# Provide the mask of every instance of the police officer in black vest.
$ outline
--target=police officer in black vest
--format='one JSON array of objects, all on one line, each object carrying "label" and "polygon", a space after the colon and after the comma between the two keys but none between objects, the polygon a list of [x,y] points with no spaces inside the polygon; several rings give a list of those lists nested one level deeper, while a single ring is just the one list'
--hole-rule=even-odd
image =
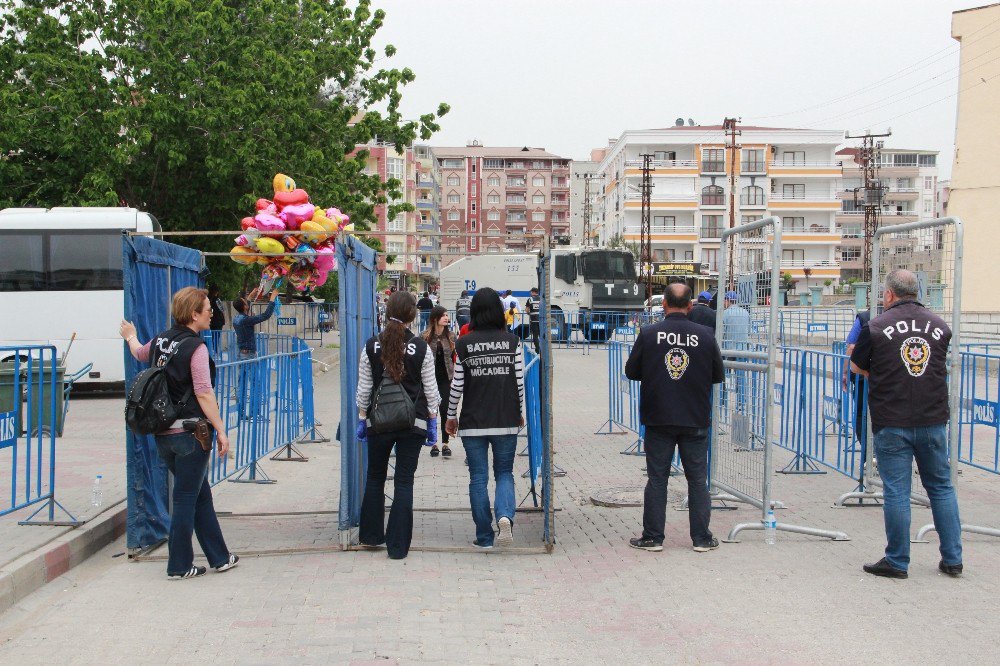
[{"label": "police officer in black vest", "polygon": [[882,560],[862,567],[868,574],[906,579],[909,562],[910,540],[910,504],[912,469],[914,458],[931,506],[935,527],[940,539],[940,571],[953,577],[962,574],[961,526],[956,495],[951,482],[947,435],[949,412],[946,358],[952,333],[944,320],[916,301],[919,289],[916,276],[911,271],[896,269],[886,276],[883,298],[885,310],[862,330],[851,356],[851,370],[869,379],[869,404],[875,452],[884,492],[884,520],[888,543]]},{"label": "police officer in black vest", "polygon": [[712,385],[724,381],[722,356],[712,330],[688,320],[692,294],[688,285],[677,283],[668,285],[664,295],[665,319],[641,329],[625,367],[625,374],[630,380],[641,381],[640,420],[645,429],[645,445],[648,479],[644,496],[643,532],[641,537],[629,539],[631,547],[651,551],[661,551],[664,535],[668,477],[674,452],[678,447],[688,485],[690,532],[695,552],[704,552],[719,547],[709,528],[711,501],[707,484],[708,447],[711,405]]}]

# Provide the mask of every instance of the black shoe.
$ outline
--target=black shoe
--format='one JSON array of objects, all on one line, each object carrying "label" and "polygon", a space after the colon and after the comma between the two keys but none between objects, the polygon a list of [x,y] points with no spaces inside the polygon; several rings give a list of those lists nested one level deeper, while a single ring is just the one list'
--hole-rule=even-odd
[{"label": "black shoe", "polygon": [[185,573],[179,574],[168,574],[168,580],[180,580],[198,577],[205,575],[207,571],[207,567],[193,566],[190,570]]},{"label": "black shoe", "polygon": [[873,564],[865,564],[862,569],[867,573],[878,576],[891,578],[904,579],[908,578],[907,571],[898,569],[889,564],[885,558],[884,558]]},{"label": "black shoe", "polygon": [[227,561],[223,564],[214,568],[218,573],[222,573],[236,567],[240,559],[238,555],[230,554]]},{"label": "black shoe", "polygon": [[439,446],[435,445],[431,448],[430,452],[430,456],[432,457],[436,457],[440,455],[440,451]]},{"label": "black shoe", "polygon": [[938,569],[943,573],[953,577],[959,577],[963,572],[963,567],[962,563],[948,565],[942,559],[939,563]]},{"label": "black shoe", "polygon": [[450,458],[452,454],[450,447],[446,444],[442,446],[441,451],[441,455],[446,458]]},{"label": "black shoe", "polygon": [[646,538],[638,537],[640,538],[631,538],[629,541],[629,545],[633,548],[654,552],[659,552],[663,550],[662,544]]},{"label": "black shoe", "polygon": [[710,540],[703,542],[692,545],[695,552],[707,552],[715,549],[719,547],[719,542],[717,538],[712,537]]},{"label": "black shoe", "polygon": [[494,548],[494,544],[481,544],[477,539],[472,545],[478,549],[483,550],[491,550]]}]

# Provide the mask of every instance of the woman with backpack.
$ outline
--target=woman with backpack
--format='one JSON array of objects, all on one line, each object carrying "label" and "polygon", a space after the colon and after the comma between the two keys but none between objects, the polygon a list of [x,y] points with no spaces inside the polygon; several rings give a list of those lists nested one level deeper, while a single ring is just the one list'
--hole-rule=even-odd
[{"label": "woman with backpack", "polygon": [[[429,324],[422,337],[428,344],[429,351],[434,360],[436,381],[442,404],[447,404],[447,398],[454,370],[455,337],[450,327],[450,318],[446,309],[439,305],[433,308],[430,315]],[[441,424],[441,438],[442,446],[439,451],[437,444],[432,447],[430,452],[431,458],[440,455],[446,458],[450,458],[452,452],[449,446],[449,436],[445,428],[444,420],[440,418]]]},{"label": "woman with backpack", "polygon": [[[413,513],[413,483],[422,445],[434,446],[437,439],[439,397],[433,355],[429,352],[427,343],[408,329],[418,314],[414,298],[406,292],[396,292],[389,297],[386,310],[386,324],[381,333],[368,340],[359,360],[359,378],[356,399],[359,420],[357,438],[368,445],[368,471],[360,517],[359,540],[362,546],[376,547],[385,543],[390,559],[402,559],[407,556],[412,537]],[[396,452],[393,501],[386,526],[384,507],[384,492],[390,454],[394,447]]]},{"label": "woman with backpack", "polygon": [[228,551],[214,507],[211,489],[207,477],[211,446],[211,430],[202,426],[201,434],[208,444],[208,450],[196,438],[197,433],[185,429],[185,423],[207,421],[215,431],[218,456],[225,456],[230,445],[214,393],[215,367],[201,333],[210,329],[212,310],[207,290],[187,286],[174,294],[170,307],[174,325],[145,344],[138,342],[135,325],[123,320],[119,330],[136,360],[164,369],[169,398],[179,410],[177,420],[166,429],[154,434],[158,454],[174,476],[168,550],[167,575],[172,581],[203,576],[208,569],[193,564],[192,532],[196,535],[210,566],[219,573],[237,566],[240,557]]},{"label": "woman with backpack", "polygon": [[[470,478],[470,502],[476,529],[475,546],[484,549],[512,544],[516,497],[513,470],[518,430],[523,427],[524,371],[522,351],[518,337],[506,329],[504,308],[497,293],[493,289],[485,288],[475,292],[471,306],[471,332],[458,338],[456,345],[457,359],[450,391],[447,426],[449,434],[461,436],[467,454]],[[493,453],[493,466],[496,489],[494,508],[497,531],[495,536],[488,492],[489,462],[490,447]]]}]

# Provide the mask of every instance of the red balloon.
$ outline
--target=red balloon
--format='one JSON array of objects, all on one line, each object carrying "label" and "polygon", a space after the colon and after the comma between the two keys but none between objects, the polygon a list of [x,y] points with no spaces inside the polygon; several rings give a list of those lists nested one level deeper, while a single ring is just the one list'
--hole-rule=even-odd
[{"label": "red balloon", "polygon": [[296,189],[290,192],[277,192],[274,196],[274,203],[280,212],[285,206],[301,204],[307,203],[309,198],[305,190],[301,189]]},{"label": "red balloon", "polygon": [[269,207],[272,203],[271,201],[263,198],[259,198],[256,202],[255,206],[257,211],[262,211]]},{"label": "red balloon", "polygon": [[243,230],[247,230],[251,228],[255,228],[255,221],[253,217],[244,217],[241,221],[241,226]]}]

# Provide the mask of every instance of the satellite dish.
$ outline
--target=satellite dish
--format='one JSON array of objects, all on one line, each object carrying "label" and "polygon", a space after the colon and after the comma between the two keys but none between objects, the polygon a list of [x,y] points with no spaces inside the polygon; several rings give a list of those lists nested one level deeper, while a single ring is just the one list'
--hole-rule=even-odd
[{"label": "satellite dish", "polygon": [[679,127],[684,126],[684,119],[682,118],[677,118],[675,121],[675,126]]},{"label": "satellite dish", "polygon": [[687,122],[688,126],[695,126],[695,123],[692,118],[688,118]]}]

